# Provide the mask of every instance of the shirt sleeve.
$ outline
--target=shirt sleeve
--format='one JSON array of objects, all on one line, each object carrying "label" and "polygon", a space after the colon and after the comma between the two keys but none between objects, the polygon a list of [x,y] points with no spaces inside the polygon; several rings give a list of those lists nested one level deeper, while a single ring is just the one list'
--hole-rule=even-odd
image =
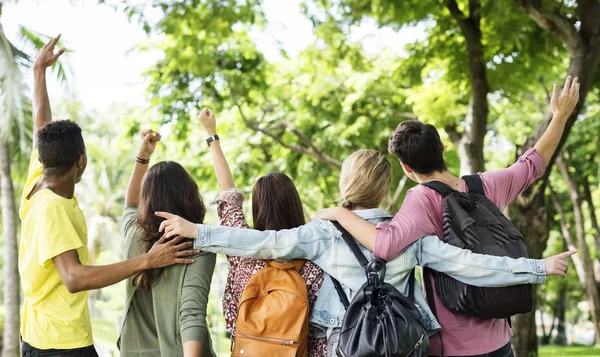
[{"label": "shirt sleeve", "polygon": [[53,258],[67,251],[81,248],[83,243],[71,221],[65,207],[58,205],[54,205],[47,208],[45,212],[38,218],[39,220],[35,226],[35,235],[38,247],[39,263],[46,269],[49,267]]},{"label": "shirt sleeve", "polygon": [[546,166],[543,157],[533,147],[520,157],[516,163],[505,169],[493,170],[482,173],[480,175],[484,185],[486,196],[491,200],[502,210],[513,200],[526,189],[536,180],[542,176],[546,170]]},{"label": "shirt sleeve", "polygon": [[246,222],[243,210],[244,197],[242,192],[235,188],[222,191],[217,198],[217,211],[221,226],[224,226],[242,228],[250,228]]},{"label": "shirt sleeve", "polygon": [[21,200],[21,206],[23,206],[23,203],[32,190],[42,177],[43,173],[43,167],[39,159],[39,153],[37,149],[34,149],[32,153],[29,166],[27,179],[23,189]]},{"label": "shirt sleeve", "polygon": [[137,207],[133,206],[128,206],[124,208],[123,217],[121,225],[121,234],[125,237],[129,234],[131,230],[136,228],[136,224],[138,217]]},{"label": "shirt sleeve", "polygon": [[207,324],[207,308],[212,277],[214,271],[216,259],[215,254],[202,252],[195,257],[196,262],[186,267],[181,294],[181,305],[179,313],[180,331],[182,343],[189,341],[200,341],[204,346],[209,336]]},{"label": "shirt sleeve", "polygon": [[410,245],[424,236],[436,234],[434,222],[434,206],[426,195],[421,191],[414,188],[408,191],[400,209],[390,222],[382,222],[376,225],[376,234],[374,248],[374,255],[379,258],[386,260],[390,260],[396,257]]},{"label": "shirt sleeve", "polygon": [[521,284],[543,284],[546,279],[546,271],[544,261],[524,258],[512,259],[514,258],[479,254],[444,243],[436,236],[426,236],[415,243],[417,258],[419,265],[444,273],[464,283],[484,287],[500,287]]}]

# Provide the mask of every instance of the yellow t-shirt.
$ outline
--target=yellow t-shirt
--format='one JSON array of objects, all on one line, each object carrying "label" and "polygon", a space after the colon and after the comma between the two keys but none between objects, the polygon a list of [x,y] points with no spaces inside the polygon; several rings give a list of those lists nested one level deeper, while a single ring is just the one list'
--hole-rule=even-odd
[{"label": "yellow t-shirt", "polygon": [[21,330],[23,340],[34,347],[41,349],[72,349],[93,345],[93,340],[86,292],[72,294],[68,292],[52,262],[53,258],[67,251],[76,249],[82,264],[88,264],[89,255],[87,244],[87,228],[84,216],[78,205],[77,198],[67,199],[56,194],[48,189],[37,191],[30,199],[26,198],[42,177],[42,166],[38,158],[38,151],[34,150],[30,164],[28,176],[23,192],[19,214],[22,221],[19,254],[19,268],[24,296]]}]

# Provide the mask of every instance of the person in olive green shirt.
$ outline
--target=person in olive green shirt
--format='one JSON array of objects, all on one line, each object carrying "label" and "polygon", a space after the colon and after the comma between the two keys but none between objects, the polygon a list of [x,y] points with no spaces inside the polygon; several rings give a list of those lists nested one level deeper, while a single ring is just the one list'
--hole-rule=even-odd
[{"label": "person in olive green shirt", "polygon": [[[195,263],[188,265],[180,265],[162,269],[148,270],[128,279],[126,287],[126,302],[123,314],[118,344],[122,357],[158,356],[215,357],[207,325],[206,314],[211,281],[216,258],[212,253],[201,252],[194,257]],[[195,182],[182,166],[175,162],[169,161],[157,163],[148,170],[149,159],[161,138],[159,134],[147,129],[142,134],[142,140],[126,195],[124,215],[121,229],[124,237],[125,253],[128,258],[143,254],[162,236],[158,229],[162,219],[154,215],[156,210],[172,209],[198,223],[202,223],[205,215],[205,208]]]}]

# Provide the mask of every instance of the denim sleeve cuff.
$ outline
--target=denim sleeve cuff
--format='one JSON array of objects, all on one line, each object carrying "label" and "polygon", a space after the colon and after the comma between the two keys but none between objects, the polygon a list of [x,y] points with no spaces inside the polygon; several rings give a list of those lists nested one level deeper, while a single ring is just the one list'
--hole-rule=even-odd
[{"label": "denim sleeve cuff", "polygon": [[541,284],[545,283],[546,279],[546,271],[545,264],[543,260],[535,259],[528,259],[530,265],[532,270],[531,281],[532,284]]},{"label": "denim sleeve cuff", "polygon": [[197,224],[197,231],[196,238],[194,242],[194,248],[196,249],[200,249],[208,245],[208,240],[210,231],[209,226],[202,224]]}]

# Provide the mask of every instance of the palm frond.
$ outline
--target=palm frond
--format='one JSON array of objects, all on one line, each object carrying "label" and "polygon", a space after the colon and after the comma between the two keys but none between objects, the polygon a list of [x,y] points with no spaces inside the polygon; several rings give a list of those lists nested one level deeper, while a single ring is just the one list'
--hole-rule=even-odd
[{"label": "palm frond", "polygon": [[32,121],[31,114],[31,110],[27,110],[27,87],[24,82],[20,66],[21,62],[26,59],[23,52],[19,51],[15,51],[16,47],[7,39],[2,28],[0,26],[0,104],[3,109],[0,113],[0,135],[2,139],[10,142],[14,142],[15,136],[10,134],[17,132],[17,141],[21,144],[25,142],[26,121]]},{"label": "palm frond", "polygon": [[[28,46],[32,53],[35,53],[45,45],[52,37],[44,35],[23,26],[19,26],[19,33],[23,42]],[[69,78],[73,77],[70,64],[66,57],[63,56],[53,67],[55,73],[59,82],[62,84],[68,83]],[[57,44],[58,48],[63,47],[63,44],[60,40]],[[30,63],[34,62],[30,57]],[[73,52],[68,50],[65,52]]]}]

